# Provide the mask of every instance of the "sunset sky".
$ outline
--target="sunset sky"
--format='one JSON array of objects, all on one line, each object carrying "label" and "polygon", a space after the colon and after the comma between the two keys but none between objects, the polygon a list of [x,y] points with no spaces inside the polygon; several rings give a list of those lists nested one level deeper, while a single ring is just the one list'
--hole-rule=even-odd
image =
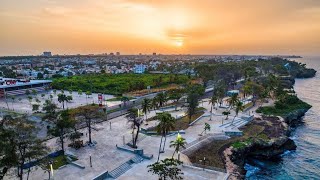
[{"label": "sunset sky", "polygon": [[54,54],[68,54],[107,53],[119,51],[123,54],[150,53],[154,52],[166,54],[171,53],[178,54],[182,53],[199,54],[287,54],[314,55],[320,52],[320,0],[176,0],[0,0],[0,55],[20,55],[39,54],[45,51],[50,51]]}]

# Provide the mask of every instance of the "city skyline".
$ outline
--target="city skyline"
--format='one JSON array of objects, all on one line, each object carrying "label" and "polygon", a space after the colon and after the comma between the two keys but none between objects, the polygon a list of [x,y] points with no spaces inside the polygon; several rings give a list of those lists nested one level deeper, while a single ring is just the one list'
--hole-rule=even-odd
[{"label": "city skyline", "polygon": [[79,1],[39,0],[24,2],[3,0],[0,9],[0,22],[1,26],[0,33],[0,56],[11,55],[35,55],[47,50],[51,51],[55,54],[95,54],[115,52],[119,51],[123,54],[149,54],[153,52],[165,54],[276,54],[316,55],[320,45],[320,2],[311,0],[302,1],[294,0],[286,0],[256,1],[248,0],[239,2],[229,1],[219,2],[215,1],[171,1],[124,0],[96,1],[92,2],[84,0]]}]

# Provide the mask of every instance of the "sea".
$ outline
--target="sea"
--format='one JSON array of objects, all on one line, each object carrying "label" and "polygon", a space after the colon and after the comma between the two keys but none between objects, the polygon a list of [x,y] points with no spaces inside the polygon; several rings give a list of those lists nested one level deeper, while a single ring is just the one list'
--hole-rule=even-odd
[{"label": "sea", "polygon": [[306,114],[303,118],[302,122],[299,126],[295,127],[291,134],[290,138],[293,139],[297,146],[296,151],[289,151],[283,154],[281,160],[275,162],[273,161],[262,161],[254,159],[251,159],[246,163],[245,168],[247,170],[246,179],[251,180],[265,179],[268,180],[300,180],[315,179],[320,180],[320,56],[315,56],[311,57],[307,57],[291,59],[298,62],[305,63],[307,67],[312,68],[318,71],[315,77],[306,79],[297,79],[294,88],[299,98],[313,106]]}]

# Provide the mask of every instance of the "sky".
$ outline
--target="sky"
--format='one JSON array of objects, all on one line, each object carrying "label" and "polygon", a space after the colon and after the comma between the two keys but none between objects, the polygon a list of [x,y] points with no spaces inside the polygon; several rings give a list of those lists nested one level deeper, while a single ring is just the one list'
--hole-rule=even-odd
[{"label": "sky", "polygon": [[0,56],[7,55],[37,55],[45,51],[50,51],[54,54],[82,54],[120,52],[124,54],[149,54],[154,52],[166,54],[273,54],[320,55],[320,0],[184,0],[0,0]]}]

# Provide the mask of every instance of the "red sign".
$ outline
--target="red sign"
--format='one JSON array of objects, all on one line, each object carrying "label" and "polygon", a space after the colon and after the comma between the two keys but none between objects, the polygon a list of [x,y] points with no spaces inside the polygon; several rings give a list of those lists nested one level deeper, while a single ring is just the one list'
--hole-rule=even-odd
[{"label": "red sign", "polygon": [[6,83],[6,85],[15,85],[16,84],[16,80],[7,80]]},{"label": "red sign", "polygon": [[102,106],[103,97],[102,94],[98,94],[98,100],[99,106]]}]

